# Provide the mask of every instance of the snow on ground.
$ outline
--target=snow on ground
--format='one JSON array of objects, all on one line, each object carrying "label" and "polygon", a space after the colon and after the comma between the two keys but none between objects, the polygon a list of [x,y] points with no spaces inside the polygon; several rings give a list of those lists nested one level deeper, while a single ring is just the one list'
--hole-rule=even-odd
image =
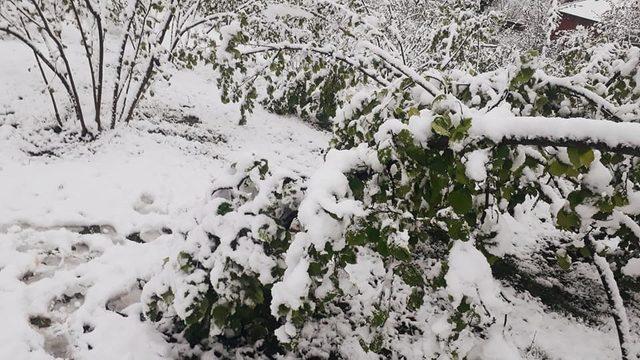
[{"label": "snow on ground", "polygon": [[[30,56],[12,42],[2,41],[1,51],[15,56],[0,56],[0,211],[0,319],[0,359],[50,359],[55,357],[81,359],[163,359],[172,357],[169,345],[151,325],[140,321],[139,289],[143,282],[160,269],[165,259],[181,241],[179,234],[193,225],[191,210],[200,208],[209,193],[212,180],[232,162],[247,156],[263,157],[303,173],[319,164],[329,136],[295,119],[271,115],[258,110],[245,127],[236,126],[239,115],[234,105],[222,105],[208,69],[199,69],[197,74],[178,72],[169,84],[157,86],[156,96],[145,105],[150,118],[105,134],[92,143],[64,142],[62,136],[40,130],[39,120],[52,118],[47,97],[34,89],[41,86],[37,73],[27,71],[22,65]],[[162,114],[179,108],[175,122],[183,115],[196,115],[202,123],[190,125],[169,122]],[[44,153],[40,156],[31,156],[27,153]],[[177,133],[165,135],[170,129]]]},{"label": "snow on ground", "polygon": [[[174,358],[170,345],[151,325],[140,320],[139,292],[142,284],[161,268],[165,260],[181,244],[181,233],[193,226],[193,212],[199,209],[209,194],[212,180],[232,162],[247,156],[261,157],[307,175],[320,164],[329,136],[293,118],[275,116],[258,109],[245,126],[236,126],[239,116],[236,105],[221,105],[211,72],[203,67],[194,72],[177,72],[169,82],[155,87],[156,96],[145,103],[142,117],[133,124],[102,135],[98,140],[88,143],[77,142],[42,129],[42,119],[53,123],[47,96],[40,92],[41,82],[35,69],[28,71],[22,66],[30,61],[30,54],[13,42],[0,40],[0,57],[0,320],[0,359],[169,359]],[[528,359],[610,359],[618,356],[616,339],[611,324],[598,330],[549,311],[531,297],[513,292],[505,295],[515,307],[506,322],[507,334]],[[196,116],[202,123],[188,124],[180,123],[186,114]]]}]

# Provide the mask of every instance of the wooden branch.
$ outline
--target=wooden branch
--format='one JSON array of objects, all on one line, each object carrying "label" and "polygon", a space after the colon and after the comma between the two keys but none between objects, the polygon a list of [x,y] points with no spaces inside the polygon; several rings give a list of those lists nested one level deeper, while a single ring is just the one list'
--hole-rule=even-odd
[{"label": "wooden branch", "polygon": [[395,69],[409,79],[415,82],[418,86],[422,88],[430,94],[435,97],[441,94],[441,91],[435,87],[430,83],[420,74],[414,70],[407,66],[395,61],[396,59],[392,57],[382,49],[368,42],[365,42],[365,47],[369,49],[373,53],[390,66]]},{"label": "wooden branch", "polygon": [[128,21],[122,43],[121,43],[117,66],[113,93],[111,113],[111,129],[114,129],[116,124],[117,110],[117,105],[119,101],[120,93],[120,83],[124,59],[124,55],[126,51],[126,47],[128,42],[130,38],[129,35],[135,16],[136,10],[140,4],[141,0],[136,0],[136,3],[134,5],[133,11]]},{"label": "wooden branch", "polygon": [[499,142],[499,144],[512,145],[528,145],[544,147],[548,146],[559,147],[588,148],[605,152],[609,152],[616,153],[638,157],[640,157],[640,148],[624,145],[620,145],[613,147],[606,143],[597,141],[585,140],[559,139],[548,139],[539,137],[537,138],[506,138]]},{"label": "wooden branch", "polygon": [[86,126],[77,88],[74,79],[72,70],[60,39],[54,34],[44,13],[35,0],[30,0],[42,21],[44,26],[43,28],[48,35],[55,44],[65,65],[65,66],[69,80],[69,84],[72,92],[72,98],[77,117],[81,125],[82,131],[82,136],[88,135],[92,136]]},{"label": "wooden branch", "polygon": [[382,86],[389,86],[390,84],[386,79],[380,78],[355,61],[346,57],[336,53],[332,50],[319,48],[310,47],[306,45],[292,44],[260,44],[258,48],[243,52],[242,55],[245,56],[272,51],[281,51],[285,50],[290,51],[309,51],[321,55],[333,58],[351,66],[362,73],[366,76]]},{"label": "wooden branch", "polygon": [[[96,80],[95,69],[93,65],[92,55],[88,40],[83,26],[80,18],[79,13],[75,4],[75,0],[71,0],[69,3],[75,18],[79,31],[81,35],[82,43],[89,68],[92,87],[92,94],[94,102],[94,108],[97,108],[97,93],[96,95],[97,87]],[[100,116],[96,112],[96,116]]]},{"label": "wooden branch", "polygon": [[636,357],[632,355],[632,351],[629,346],[632,344],[629,328],[629,323],[622,299],[612,271],[609,264],[606,259],[602,257],[596,252],[596,247],[589,233],[584,238],[585,244],[593,255],[593,262],[597,270],[604,288],[615,325],[621,352],[621,359],[626,360],[635,359]]},{"label": "wooden branch", "polygon": [[127,84],[121,88],[117,97],[119,100],[124,91],[124,97],[122,107],[119,114],[118,118],[119,122],[123,118],[126,108],[127,94],[128,96],[133,76],[133,72],[134,72],[138,57],[140,53],[141,45],[144,35],[144,29],[146,25],[146,20],[147,20],[152,8],[152,3],[150,2],[146,9],[145,14],[142,20],[141,27],[139,35],[135,34],[138,41],[135,47],[135,52],[133,58],[130,62],[130,65],[126,75],[125,74],[124,82]]},{"label": "wooden branch", "polygon": [[580,118],[517,117],[509,114],[497,113],[490,113],[474,117],[468,134],[473,138],[488,139],[497,144],[546,146],[591,148],[605,152],[611,152],[640,157],[640,123],[619,123],[609,120],[600,120]]},{"label": "wooden branch", "polygon": [[580,97],[586,100],[595,107],[602,109],[605,115],[617,122],[623,122],[624,120],[617,115],[618,109],[606,99],[587,89],[579,87],[570,83],[568,84],[565,83],[566,79],[557,78],[546,74],[541,70],[537,70],[536,77],[541,83],[539,86],[554,86],[564,90],[572,94],[572,95]]},{"label": "wooden branch", "polygon": [[[155,56],[151,56],[144,76],[128,110],[127,115],[125,119],[125,123],[129,123],[133,116],[134,111],[137,106],[139,101],[144,93],[145,93],[153,75],[154,67],[159,65],[159,60]],[[166,21],[161,31],[161,33],[157,43],[158,47],[163,42],[165,37],[174,17],[174,13],[171,12]]]},{"label": "wooden branch", "polygon": [[97,88],[95,94],[95,121],[97,125],[98,131],[102,131],[101,119],[102,97],[103,88],[104,68],[104,36],[105,32],[102,24],[102,20],[100,15],[91,4],[90,0],[85,0],[85,4],[94,18],[98,32],[99,59],[98,57],[98,79]]},{"label": "wooden branch", "polygon": [[[50,84],[39,57],[34,50],[34,55],[37,65],[46,87],[51,100],[57,122],[62,129],[63,125],[61,118],[58,107],[57,102],[55,98],[53,90]],[[32,40],[31,36],[22,17],[20,20],[22,26],[29,41],[33,41]]]},{"label": "wooden branch", "polygon": [[59,72],[56,68],[42,53],[33,43],[26,38],[20,34],[10,29],[6,28],[0,28],[0,32],[4,32],[14,37],[24,44],[30,48],[33,52],[47,68],[49,68],[52,72],[61,82],[65,88],[68,94],[70,99],[73,104],[73,93],[69,84],[63,74]]},{"label": "wooden branch", "polygon": [[146,87],[149,83],[153,74],[154,69],[156,60],[155,57],[152,57],[149,62],[143,78],[130,106],[125,119],[125,123],[129,123],[133,116],[134,111],[139,101],[142,96],[146,91]]}]

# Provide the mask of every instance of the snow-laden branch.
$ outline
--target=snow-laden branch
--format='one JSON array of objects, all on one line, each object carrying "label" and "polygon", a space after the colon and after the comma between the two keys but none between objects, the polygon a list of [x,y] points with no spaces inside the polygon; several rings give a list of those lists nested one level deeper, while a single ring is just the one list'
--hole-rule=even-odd
[{"label": "snow-laden branch", "polygon": [[364,42],[364,47],[370,51],[392,67],[413,81],[419,86],[435,97],[441,94],[440,90],[430,83],[421,75],[418,72],[407,66],[400,60],[394,57],[386,51],[369,42]]},{"label": "snow-laden branch", "polygon": [[334,49],[328,47],[320,48],[302,44],[282,43],[277,43],[275,44],[261,44],[251,48],[247,48],[241,51],[242,56],[246,56],[266,52],[287,50],[288,51],[306,51],[333,58],[355,68],[374,81],[383,86],[390,86],[390,83],[385,79],[379,76],[371,70],[367,68],[357,60],[353,59],[342,54]]},{"label": "snow-laden branch", "polygon": [[633,353],[630,332],[630,326],[627,314],[616,280],[609,264],[606,259],[595,252],[595,248],[592,237],[588,234],[585,238],[585,242],[593,254],[593,261],[603,284],[612,315],[615,321],[617,333],[620,345],[621,355],[621,360],[638,359]]},{"label": "snow-laden branch", "polygon": [[533,117],[517,117],[509,112],[498,109],[483,115],[474,118],[471,128],[469,132],[471,136],[488,138],[497,143],[513,143],[546,146],[579,146],[588,147],[603,151],[608,151],[631,155],[640,156],[640,123],[622,123],[606,120],[598,120],[582,118],[555,118]]},{"label": "snow-laden branch", "polygon": [[578,86],[572,83],[571,78],[560,78],[548,75],[541,70],[537,70],[535,75],[542,83],[539,85],[547,85],[559,87],[585,99],[595,106],[603,110],[603,112],[617,121],[630,121],[635,119],[626,118],[621,116],[622,111],[609,101],[592,91],[582,86]]}]

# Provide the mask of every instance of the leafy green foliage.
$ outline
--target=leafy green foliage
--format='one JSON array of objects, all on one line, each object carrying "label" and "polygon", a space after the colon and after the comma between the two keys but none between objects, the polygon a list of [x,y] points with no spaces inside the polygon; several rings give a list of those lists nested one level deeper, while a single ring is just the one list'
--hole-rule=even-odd
[{"label": "leafy green foliage", "polygon": [[[283,351],[283,347],[275,340],[274,331],[279,325],[269,309],[272,283],[284,273],[280,263],[291,239],[293,216],[301,191],[295,178],[286,176],[274,177],[265,159],[234,165],[235,173],[225,180],[220,179],[211,205],[214,210],[210,216],[223,218],[239,226],[221,224],[199,227],[188,234],[185,249],[174,259],[165,263],[165,273],[178,277],[180,281],[167,283],[158,277],[158,283],[150,283],[144,290],[149,292],[145,313],[148,318],[163,327],[168,327],[171,333],[182,336],[193,346],[211,347],[213,339],[226,345],[229,354],[240,351],[249,344],[255,344],[260,352],[269,356]],[[250,213],[245,209],[252,208],[255,198],[269,200],[256,202],[261,206],[259,213]],[[243,252],[252,248],[251,258]],[[261,193],[256,193],[257,188],[261,189]],[[203,253],[199,249],[209,249]],[[222,266],[222,273],[217,269]]]}]

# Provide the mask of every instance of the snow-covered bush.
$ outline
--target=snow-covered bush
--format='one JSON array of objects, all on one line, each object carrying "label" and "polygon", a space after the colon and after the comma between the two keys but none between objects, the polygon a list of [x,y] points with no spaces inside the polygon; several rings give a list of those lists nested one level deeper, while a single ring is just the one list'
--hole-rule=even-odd
[{"label": "snow-covered bush", "polygon": [[[190,40],[198,37],[203,24],[232,15],[222,10],[229,2],[222,2],[213,8],[198,0],[179,1],[175,0],[150,1],[136,0],[112,0],[108,1],[80,0],[61,1],[53,0],[9,0],[0,2],[0,32],[20,41],[32,51],[50,97],[58,125],[65,126],[66,113],[61,106],[69,105],[81,129],[82,136],[90,135],[107,127],[114,128],[117,122],[130,122],[141,99],[148,95],[153,81],[171,61],[190,65],[195,58],[185,55],[184,47],[190,47]],[[75,60],[69,46],[79,41],[83,52],[82,62]],[[88,77],[90,94],[84,94],[83,89]],[[61,103],[56,90],[63,92],[66,101]],[[103,116],[109,114],[110,118],[106,125]],[[103,105],[110,100],[107,113]],[[89,115],[93,116],[93,122],[85,119]]]},{"label": "snow-covered bush", "polygon": [[[256,351],[265,355],[271,355],[283,349],[273,334],[278,325],[270,310],[272,284],[280,279],[286,268],[284,255],[290,245],[292,236],[298,229],[295,221],[299,202],[302,196],[301,180],[297,175],[271,169],[266,159],[235,164],[230,173],[216,180],[213,199],[202,212],[198,227],[186,234],[186,241],[175,257],[167,260],[166,269],[145,287],[146,313],[149,319],[159,323],[160,328],[174,338],[185,341],[192,345],[202,345],[224,354],[241,354],[248,356]],[[183,355],[199,351],[184,348]]]},{"label": "snow-covered bush", "polygon": [[[401,2],[400,6],[391,7],[384,0],[362,5],[336,1],[312,1],[302,0],[289,2],[268,1],[262,6],[253,5],[241,10],[234,21],[219,24],[214,41],[217,49],[208,58],[220,71],[219,85],[224,91],[224,100],[241,102],[242,124],[246,119],[246,115],[258,101],[276,113],[293,113],[326,126],[328,120],[357,87],[369,84],[388,85],[388,81],[410,69],[429,70],[445,70],[460,69],[478,72],[496,68],[509,58],[498,44],[497,35],[503,20],[497,12],[485,13],[480,11],[475,1],[466,0],[446,1],[427,1],[419,6]],[[420,9],[417,14],[409,16],[410,9]]]},{"label": "snow-covered bush", "polygon": [[[146,286],[147,316],[178,341],[185,337],[196,351],[235,352],[244,356],[272,356],[273,351],[306,358],[482,358],[489,347],[507,359],[518,358],[518,350],[504,336],[506,320],[513,307],[503,293],[514,284],[497,281],[492,271],[506,260],[526,261],[538,256],[569,272],[576,263],[592,264],[601,277],[625,359],[633,358],[633,346],[619,282],[637,286],[640,230],[640,163],[640,87],[640,50],[614,44],[589,48],[572,55],[581,60],[568,68],[550,68],[536,52],[526,53],[514,64],[486,72],[410,67],[374,17],[353,10],[346,4],[330,1],[271,3],[239,15],[236,22],[225,22],[218,30],[216,53],[211,58],[222,71],[221,84],[228,100],[243,101],[243,111],[250,111],[262,85],[270,95],[293,79],[301,83],[299,97],[319,99],[320,106],[329,106],[318,93],[335,68],[345,69],[335,105],[334,138],[323,165],[306,180],[274,174],[262,162],[237,167],[231,181],[223,178],[216,194],[197,228],[188,233],[184,251],[167,263],[165,271]],[[260,322],[260,332],[250,333],[255,326],[251,321]]]}]

